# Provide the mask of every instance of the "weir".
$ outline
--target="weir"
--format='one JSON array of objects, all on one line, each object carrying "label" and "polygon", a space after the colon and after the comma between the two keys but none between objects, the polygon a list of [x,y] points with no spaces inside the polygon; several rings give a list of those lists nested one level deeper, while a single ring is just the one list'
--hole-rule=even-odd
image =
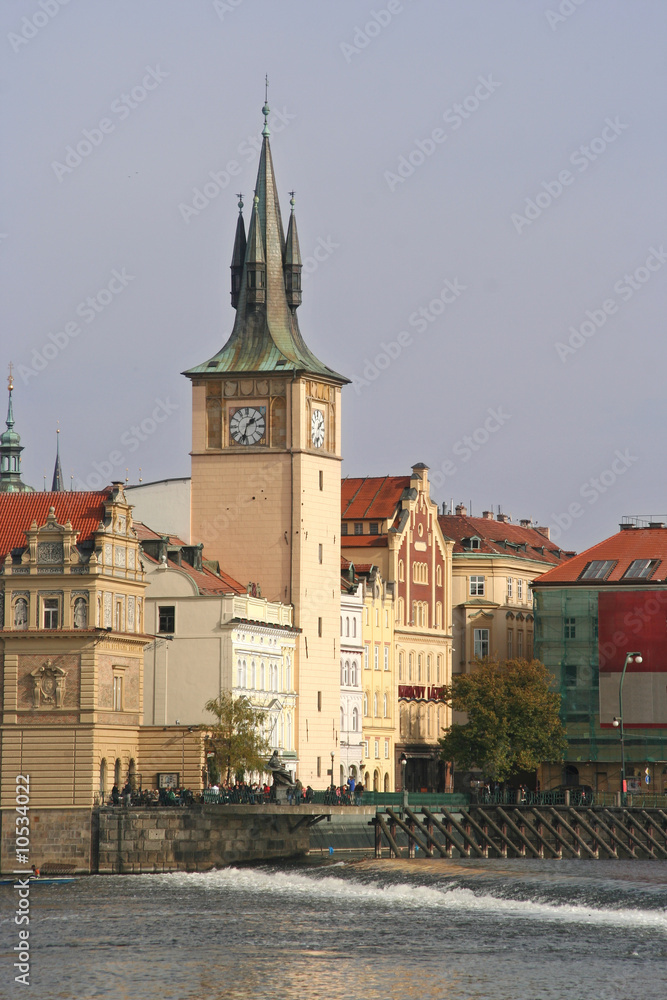
[{"label": "weir", "polygon": [[504,805],[492,804],[453,809],[429,807],[378,808],[371,822],[375,829],[375,856],[380,859],[387,850],[389,857],[414,857],[419,850],[426,857],[528,858],[541,859],[557,858],[667,860],[667,812],[660,808],[548,805]]}]

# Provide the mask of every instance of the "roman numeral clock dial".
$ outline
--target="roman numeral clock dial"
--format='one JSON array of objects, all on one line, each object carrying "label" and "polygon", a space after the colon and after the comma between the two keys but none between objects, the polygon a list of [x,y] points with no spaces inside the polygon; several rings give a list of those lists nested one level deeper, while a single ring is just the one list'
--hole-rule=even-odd
[{"label": "roman numeral clock dial", "polygon": [[246,445],[255,445],[265,437],[266,424],[264,408],[242,407],[234,411],[231,417],[229,427],[231,436],[237,444]]},{"label": "roman numeral clock dial", "polygon": [[312,444],[317,448],[323,447],[325,436],[325,424],[323,412],[319,409],[313,409],[311,417],[311,438]]}]

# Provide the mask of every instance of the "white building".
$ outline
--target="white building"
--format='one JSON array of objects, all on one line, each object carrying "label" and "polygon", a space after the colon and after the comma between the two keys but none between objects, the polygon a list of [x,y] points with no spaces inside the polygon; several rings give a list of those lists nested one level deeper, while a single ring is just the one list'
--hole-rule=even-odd
[{"label": "white building", "polygon": [[344,575],[342,579],[341,596],[341,673],[340,682],[341,694],[340,717],[340,784],[344,785],[349,777],[354,777],[358,782],[363,761],[362,679],[361,675],[363,650],[362,631],[363,584]]},{"label": "white building", "polygon": [[145,594],[145,632],[156,636],[144,653],[144,726],[194,726],[214,720],[204,707],[207,701],[227,692],[248,697],[252,704],[265,713],[264,731],[272,750],[277,749],[289,770],[296,770],[295,725],[294,651],[297,631],[292,627],[292,607],[248,594],[244,586],[223,573],[215,574],[203,565],[201,546],[190,546],[174,535],[161,535],[135,522],[143,553],[142,559],[149,585]]}]

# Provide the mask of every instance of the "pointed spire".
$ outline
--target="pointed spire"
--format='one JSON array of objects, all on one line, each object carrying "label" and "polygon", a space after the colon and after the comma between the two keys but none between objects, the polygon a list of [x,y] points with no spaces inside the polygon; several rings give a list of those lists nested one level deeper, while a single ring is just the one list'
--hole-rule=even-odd
[{"label": "pointed spire", "polygon": [[236,309],[239,301],[242,278],[243,267],[247,245],[245,227],[243,216],[243,196],[239,192],[238,197],[239,218],[238,216],[231,268],[232,283],[231,286],[231,303],[233,308]]},{"label": "pointed spire", "polygon": [[291,211],[286,240],[284,258],[284,269],[285,287],[288,304],[293,311],[298,307],[302,302],[301,279],[302,264],[294,208],[295,203],[294,198],[295,191],[290,191],[290,198]]},{"label": "pointed spire", "polygon": [[270,108],[268,104],[268,87],[269,83],[267,74],[265,77],[265,102],[262,111],[264,118],[264,127],[262,133],[263,136],[266,140],[271,135],[268,124],[268,117],[270,112]]},{"label": "pointed spire", "polygon": [[251,305],[266,303],[266,263],[259,214],[259,197],[255,195],[249,228],[248,241],[246,251],[246,270],[247,278],[246,301]]},{"label": "pointed spire", "polygon": [[58,427],[57,432],[57,451],[53,475],[52,482],[51,491],[56,492],[62,492],[65,490],[64,485],[60,459],[59,450],[59,437],[60,431]]},{"label": "pointed spire", "polygon": [[26,485],[22,482],[20,468],[22,447],[20,443],[20,436],[14,430],[14,421],[12,395],[14,387],[13,376],[13,366],[10,362],[9,367],[8,390],[8,405],[6,423],[6,431],[0,435],[0,492],[34,492],[33,488]]}]

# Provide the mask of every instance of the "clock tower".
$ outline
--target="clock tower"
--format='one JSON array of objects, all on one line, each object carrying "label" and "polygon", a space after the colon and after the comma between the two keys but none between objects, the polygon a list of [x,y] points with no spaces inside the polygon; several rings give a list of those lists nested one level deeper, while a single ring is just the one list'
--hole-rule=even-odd
[{"label": "clock tower", "polygon": [[293,197],[286,237],[283,228],[269,141],[268,106],[265,102],[262,149],[247,235],[241,197],[231,268],[231,301],[237,313],[230,337],[217,355],[184,373],[193,383],[193,422],[191,504],[191,537],[203,541],[208,559],[214,559],[237,580],[260,584],[263,598],[293,605],[298,637],[292,683],[298,695],[295,746],[283,748],[287,764],[293,758],[303,784],[326,785],[333,750],[337,774],[340,715],[340,599],[341,448],[340,389],[349,380],[321,363],[308,348],[298,327],[297,310],[301,302],[301,263]]}]

